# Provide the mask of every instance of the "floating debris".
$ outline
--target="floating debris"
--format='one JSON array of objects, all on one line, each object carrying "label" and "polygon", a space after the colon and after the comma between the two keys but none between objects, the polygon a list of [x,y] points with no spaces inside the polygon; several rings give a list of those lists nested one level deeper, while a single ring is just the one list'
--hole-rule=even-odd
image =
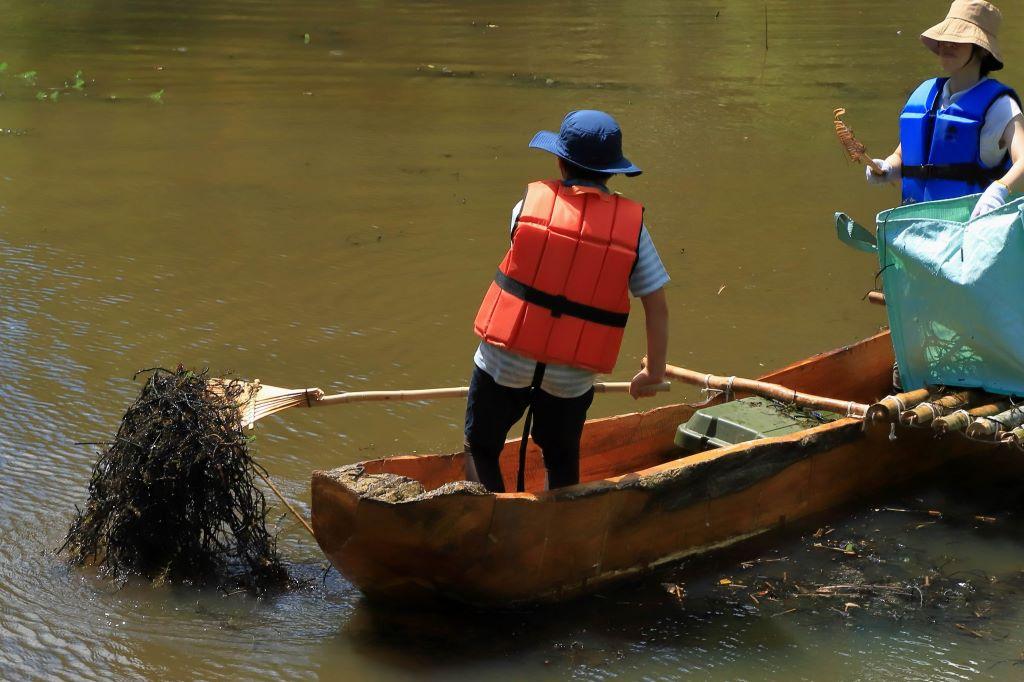
[{"label": "floating debris", "polygon": [[455,70],[447,66],[441,65],[427,64],[416,68],[417,71],[424,72],[428,74],[441,77],[460,78],[471,78],[479,75],[474,71],[463,71]]},{"label": "floating debris", "polygon": [[94,565],[118,579],[137,574],[157,583],[169,581],[244,587],[258,593],[285,584],[288,575],[278,556],[275,538],[266,530],[266,506],[263,494],[254,484],[254,476],[264,472],[249,454],[249,438],[243,433],[237,402],[248,386],[242,382],[223,382],[220,394],[209,391],[206,372],[192,372],[179,366],[174,372],[162,369],[144,370],[150,374],[137,400],[126,412],[113,442],[99,456],[89,486],[89,498],[84,509],[78,511],[60,549],[74,565]]},{"label": "floating debris", "polygon": [[666,592],[680,602],[684,600],[686,596],[685,586],[681,583],[663,583],[662,585]]},{"label": "floating debris", "polygon": [[65,82],[65,87],[80,91],[84,89],[87,83],[83,77],[82,71],[78,70],[75,74],[72,81],[68,82]]}]

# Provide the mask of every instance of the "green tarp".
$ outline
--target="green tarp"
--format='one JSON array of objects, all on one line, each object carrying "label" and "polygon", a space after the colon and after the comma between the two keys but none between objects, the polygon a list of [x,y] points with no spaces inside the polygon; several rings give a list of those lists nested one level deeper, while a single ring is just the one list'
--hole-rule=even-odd
[{"label": "green tarp", "polygon": [[931,385],[979,387],[994,393],[1024,395],[1024,197],[1016,195],[1002,208],[968,220],[979,195],[902,206],[878,213],[875,236],[842,212],[835,215],[840,240],[860,250],[877,252],[896,358],[905,390]]}]

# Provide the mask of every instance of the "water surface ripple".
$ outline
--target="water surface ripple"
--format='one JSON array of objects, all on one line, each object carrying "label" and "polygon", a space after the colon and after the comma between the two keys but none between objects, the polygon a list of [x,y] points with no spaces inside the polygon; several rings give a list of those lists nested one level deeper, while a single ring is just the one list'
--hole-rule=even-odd
[{"label": "water surface ripple", "polygon": [[[11,2],[3,4],[0,143],[0,565],[0,676],[4,679],[407,679],[841,679],[974,680],[1020,676],[1022,527],[1012,505],[992,507],[1001,520],[992,528],[947,522],[923,528],[858,507],[822,522],[851,537],[889,538],[877,566],[908,579],[933,569],[964,580],[944,602],[893,614],[868,606],[842,615],[822,604],[787,613],[717,585],[753,556],[800,556],[781,569],[828,580],[851,568],[804,549],[810,527],[558,608],[494,613],[389,611],[364,601],[279,508],[273,512],[281,547],[302,587],[262,599],[173,586],[113,584],[89,571],[71,570],[54,554],[85,491],[98,446],[76,443],[108,440],[141,385],[131,377],[140,368],[184,364],[285,386],[320,386],[329,391],[462,385],[469,377],[472,315],[507,241],[507,216],[527,181],[555,173],[551,158],[525,147],[535,130],[555,127],[567,110],[588,107],[611,110],[624,125],[626,150],[647,172],[612,185],[647,205],[646,221],[671,274],[672,361],[699,369],[748,376],[866,336],[885,323],[882,311],[859,300],[873,284],[871,260],[837,245],[829,220],[834,210],[848,210],[863,222],[897,200],[893,190],[867,188],[832,139],[831,109],[843,105],[862,140],[878,155],[895,145],[897,113],[908,91],[935,68],[915,34],[942,15],[937,2],[614,2],[291,2]],[[461,447],[462,405],[457,402],[296,410],[268,420],[257,432],[256,455],[296,506],[308,514],[309,471],[395,453],[452,451]],[[989,500],[928,485],[897,498],[899,504],[943,504],[968,516]],[[1007,11],[1005,80],[1021,85],[1023,14]],[[628,378],[643,352],[642,325],[630,325],[615,379]],[[593,417],[632,410],[626,397],[599,398]],[[680,604],[661,583],[684,583],[689,596]],[[80,70],[87,84],[81,92],[67,86]]]}]

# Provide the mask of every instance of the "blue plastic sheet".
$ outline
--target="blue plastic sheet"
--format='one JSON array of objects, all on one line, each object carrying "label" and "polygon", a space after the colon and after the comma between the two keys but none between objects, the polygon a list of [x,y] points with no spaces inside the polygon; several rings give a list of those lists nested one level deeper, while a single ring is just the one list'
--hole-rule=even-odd
[{"label": "blue plastic sheet", "polygon": [[839,239],[857,249],[877,252],[895,353],[905,390],[935,385],[983,388],[994,393],[1024,395],[1024,197],[1018,196],[1000,208],[969,221],[969,217],[980,195],[903,206],[878,213],[875,236],[844,213],[835,214]]}]

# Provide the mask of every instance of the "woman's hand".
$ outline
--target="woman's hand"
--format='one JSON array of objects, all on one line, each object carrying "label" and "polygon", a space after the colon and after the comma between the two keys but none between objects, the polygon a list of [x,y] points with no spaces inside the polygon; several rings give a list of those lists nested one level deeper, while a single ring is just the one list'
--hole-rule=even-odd
[{"label": "woman's hand", "polygon": [[971,215],[971,219],[997,209],[1005,204],[1009,195],[1009,189],[1000,182],[997,181],[990,184],[980,197]]},{"label": "woman's hand", "polygon": [[887,159],[873,159],[874,162],[882,169],[883,173],[879,174],[870,166],[865,166],[865,176],[868,184],[879,185],[894,182],[900,178],[900,168],[892,166]]}]

